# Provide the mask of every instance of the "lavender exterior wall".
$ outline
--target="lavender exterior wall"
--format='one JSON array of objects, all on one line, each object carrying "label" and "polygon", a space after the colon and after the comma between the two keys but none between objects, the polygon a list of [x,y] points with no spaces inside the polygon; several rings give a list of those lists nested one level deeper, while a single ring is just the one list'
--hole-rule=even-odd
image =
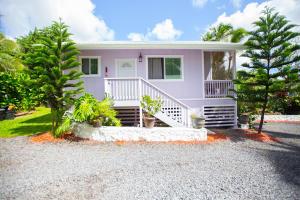
[{"label": "lavender exterior wall", "polygon": [[116,69],[115,64],[115,59],[126,58],[130,58],[137,59],[141,51],[143,58],[143,62],[137,62],[137,75],[147,80],[146,69],[146,56],[157,55],[178,55],[183,56],[183,80],[148,80],[153,84],[180,100],[191,107],[196,108],[200,108],[204,105],[232,105],[236,103],[230,99],[204,99],[203,92],[204,83],[203,76],[203,65],[202,50],[174,49],[144,49],[140,50],[132,49],[104,49],[100,50],[81,50],[80,56],[101,56],[101,76],[97,77],[83,77],[85,90],[101,100],[104,96],[104,83],[105,67],[108,67],[108,77],[116,77],[115,74]]}]

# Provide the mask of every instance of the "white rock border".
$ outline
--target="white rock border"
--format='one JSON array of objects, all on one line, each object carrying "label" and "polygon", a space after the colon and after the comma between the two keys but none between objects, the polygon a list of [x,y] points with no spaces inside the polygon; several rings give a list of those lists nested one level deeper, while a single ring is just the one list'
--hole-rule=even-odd
[{"label": "white rock border", "polygon": [[[292,121],[290,122],[296,121],[300,121],[300,115],[265,115],[264,118],[265,121]],[[256,120],[260,120],[260,116],[256,116]]]},{"label": "white rock border", "polygon": [[202,129],[184,128],[161,127],[157,127],[150,129],[146,128],[134,127],[103,127],[95,128],[90,125],[86,124],[76,124],[74,127],[74,134],[79,137],[89,139],[95,140],[103,142],[128,141],[136,141],[159,142],[184,141],[207,141],[207,129],[203,128]]}]

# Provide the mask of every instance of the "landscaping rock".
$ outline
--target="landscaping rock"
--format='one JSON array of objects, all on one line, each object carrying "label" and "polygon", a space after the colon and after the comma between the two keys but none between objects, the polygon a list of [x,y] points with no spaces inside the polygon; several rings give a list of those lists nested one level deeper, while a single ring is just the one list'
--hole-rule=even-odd
[{"label": "landscaping rock", "polygon": [[82,123],[75,126],[74,131],[75,135],[84,138],[91,139],[103,142],[126,141],[137,141],[158,142],[181,141],[207,141],[207,129],[203,128],[199,129],[187,128],[181,128],[161,127],[157,127],[149,129],[150,128],[128,127],[105,127],[95,128],[90,125]]}]

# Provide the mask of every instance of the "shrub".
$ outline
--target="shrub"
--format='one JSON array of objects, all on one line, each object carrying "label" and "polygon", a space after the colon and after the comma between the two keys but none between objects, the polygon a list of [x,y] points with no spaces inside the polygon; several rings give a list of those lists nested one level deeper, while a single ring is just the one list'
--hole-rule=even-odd
[{"label": "shrub", "polygon": [[41,95],[38,94],[36,89],[35,88],[35,87],[30,84],[30,79],[29,75],[24,72],[13,73],[7,72],[0,72],[0,107],[2,107],[10,105],[15,105],[16,109],[19,110],[33,110],[37,105],[41,103]]},{"label": "shrub", "polygon": [[67,111],[64,116],[62,125],[58,128],[56,132],[56,136],[60,136],[63,133],[71,129],[73,123],[81,123],[85,122],[92,125],[96,123],[100,125],[109,126],[121,126],[120,120],[116,118],[117,112],[112,109],[113,101],[109,98],[105,98],[101,101],[99,101],[94,97],[90,94],[87,93],[75,101],[75,106],[73,111]]}]

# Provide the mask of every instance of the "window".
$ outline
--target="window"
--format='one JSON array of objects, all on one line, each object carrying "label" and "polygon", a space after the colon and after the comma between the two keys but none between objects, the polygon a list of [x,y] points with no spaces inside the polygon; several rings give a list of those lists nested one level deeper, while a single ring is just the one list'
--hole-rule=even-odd
[{"label": "window", "polygon": [[180,57],[150,57],[152,58],[148,58],[148,79],[171,79],[175,80],[182,79],[182,58]]},{"label": "window", "polygon": [[89,58],[88,57],[86,58],[81,58],[81,67],[82,73],[84,73],[86,75],[99,75],[100,73],[100,59],[98,58],[91,58],[93,57]]}]

